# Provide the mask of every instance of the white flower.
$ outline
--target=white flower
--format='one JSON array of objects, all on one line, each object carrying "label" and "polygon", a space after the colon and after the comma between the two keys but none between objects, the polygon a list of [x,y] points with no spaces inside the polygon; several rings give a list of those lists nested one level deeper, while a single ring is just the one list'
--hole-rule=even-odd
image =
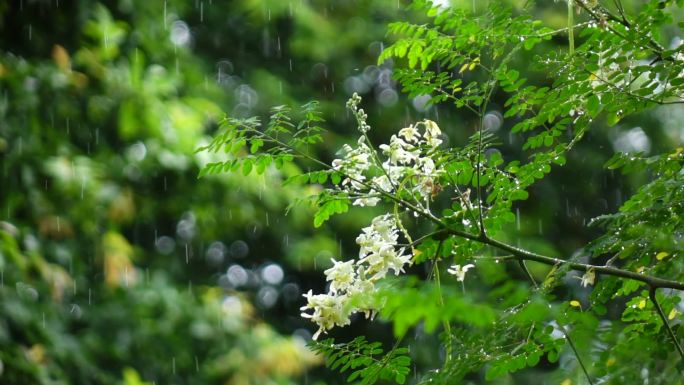
[{"label": "white flower", "polygon": [[358,198],[354,200],[353,205],[364,207],[373,207],[377,205],[380,201],[380,198],[376,197],[361,197],[363,198]]},{"label": "white flower", "polygon": [[324,271],[328,281],[331,281],[330,290],[333,294],[342,291],[346,291],[350,286],[354,284],[356,277],[356,273],[354,269],[354,260],[343,262],[336,261],[335,259],[331,259],[333,263],[332,267]]},{"label": "white flower", "polygon": [[583,276],[581,278],[581,284],[583,287],[587,287],[588,285],[592,285],[595,283],[595,279],[596,277],[595,272],[593,268],[587,270]]},{"label": "white flower", "polygon": [[405,264],[410,262],[411,256],[409,255],[402,255],[405,249],[396,250],[393,245],[385,244],[376,251],[373,252],[358,261],[359,264],[364,263],[369,264],[368,273],[372,275],[373,280],[384,278],[391,268],[396,275],[404,271],[403,268]]},{"label": "white flower", "polygon": [[387,176],[388,175],[380,175],[382,176],[374,177],[373,180],[373,184],[382,190],[386,192],[392,192],[393,188],[392,184],[390,180]]},{"label": "white flower", "polygon": [[470,269],[474,267],[476,267],[472,264],[468,264],[462,267],[460,266],[462,265],[452,265],[448,270],[447,268],[447,272],[456,276],[459,282],[463,282],[464,281],[466,272]]},{"label": "white flower", "polygon": [[434,174],[435,172],[435,164],[431,157],[422,157],[417,160],[418,166],[419,164],[421,168],[423,173],[430,176]]},{"label": "white flower", "polygon": [[418,156],[418,154],[414,146],[406,142],[395,135],[391,136],[389,145],[385,144],[378,146],[389,159],[392,164],[406,164],[416,160]]},{"label": "white flower", "polygon": [[[349,317],[351,313],[348,305],[347,307],[348,296],[340,296],[325,294],[313,295],[311,290],[303,296],[307,299],[307,305],[301,307],[302,312],[301,316],[310,319],[319,326],[318,331],[314,334],[313,339],[317,339],[320,334],[336,326],[344,326],[350,323]],[[304,310],[314,309],[313,314],[304,313]]]},{"label": "white flower", "polygon": [[421,136],[417,129],[412,125],[409,126],[404,128],[399,131],[399,136],[403,136],[405,140],[409,142],[413,142],[419,140],[420,136]]},{"label": "white flower", "polygon": [[435,186],[434,187],[434,182],[432,178],[426,177],[422,177],[416,188],[416,190],[420,196],[421,195],[424,199],[428,200],[431,196]]},{"label": "white flower", "polygon": [[441,135],[441,131],[437,124],[433,121],[429,120],[424,120],[424,123],[426,130],[424,137],[427,143],[430,147],[435,148],[439,146],[443,141],[438,137]]},{"label": "white flower", "polygon": [[343,180],[342,185],[345,186],[349,185],[353,190],[360,191],[366,187],[361,183],[367,179],[364,173],[371,168],[371,150],[362,140],[358,140],[358,148],[353,148],[347,144],[342,147],[345,154],[344,158],[333,160],[332,165],[333,169],[341,172],[349,176]]}]

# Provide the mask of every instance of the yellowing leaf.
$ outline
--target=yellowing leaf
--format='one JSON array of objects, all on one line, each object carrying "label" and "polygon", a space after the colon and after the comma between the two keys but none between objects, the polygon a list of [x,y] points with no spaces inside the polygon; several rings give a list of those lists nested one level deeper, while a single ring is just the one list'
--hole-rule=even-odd
[{"label": "yellowing leaf", "polygon": [[610,357],[606,362],[606,366],[612,366],[616,363],[616,359],[612,357]]},{"label": "yellowing leaf", "polygon": [[102,242],[104,258],[104,265],[105,281],[108,286],[113,287],[117,287],[122,285],[127,285],[137,282],[137,273],[131,260],[133,255],[133,248],[127,240],[121,234],[111,231],[104,235]]},{"label": "yellowing leaf", "polygon": [[660,261],[669,256],[669,253],[665,252],[660,252],[656,255],[656,259],[659,261]]},{"label": "yellowing leaf", "polygon": [[60,45],[53,45],[52,55],[53,59],[58,67],[63,71],[69,71],[71,66],[69,55],[64,47]]},{"label": "yellowing leaf", "polygon": [[675,309],[673,308],[668,315],[668,319],[671,320],[672,320],[680,313]]},{"label": "yellowing leaf", "polygon": [[640,309],[644,309],[646,306],[646,301],[647,300],[643,299],[638,303],[637,307]]},{"label": "yellowing leaf", "polygon": [[466,63],[464,64],[463,64],[459,70],[459,73],[463,73],[468,67],[470,63]]},{"label": "yellowing leaf", "polygon": [[581,308],[581,303],[579,301],[575,300],[571,300],[570,303],[570,305],[574,307],[578,307]]},{"label": "yellowing leaf", "polygon": [[572,380],[570,379],[566,379],[564,380],[559,384],[562,385],[572,385]]}]

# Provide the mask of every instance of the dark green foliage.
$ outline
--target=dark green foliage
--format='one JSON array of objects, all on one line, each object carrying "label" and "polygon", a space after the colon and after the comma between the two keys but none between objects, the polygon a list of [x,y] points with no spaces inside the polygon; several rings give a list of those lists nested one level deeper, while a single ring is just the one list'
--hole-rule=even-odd
[{"label": "dark green foliage", "polygon": [[394,347],[385,354],[381,342],[369,342],[363,335],[347,343],[336,343],[332,338],[321,341],[313,341],[308,344],[314,351],[326,356],[326,365],[331,369],[344,373],[349,371],[348,382],[359,381],[360,384],[367,385],[373,384],[381,380],[390,380],[403,385],[410,371],[411,360],[408,354],[408,349],[403,347]]}]

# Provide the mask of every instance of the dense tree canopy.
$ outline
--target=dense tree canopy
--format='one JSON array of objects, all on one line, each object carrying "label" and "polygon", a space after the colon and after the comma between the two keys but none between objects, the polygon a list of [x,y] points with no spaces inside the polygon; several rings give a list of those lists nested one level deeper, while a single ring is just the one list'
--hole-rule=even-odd
[{"label": "dense tree canopy", "polygon": [[684,363],[681,293],[684,286],[682,256],[684,200],[681,108],[684,103],[681,1],[644,0],[490,1],[271,1],[58,2],[35,0],[0,5],[0,26],[5,42],[0,48],[0,157],[2,164],[0,207],[0,384],[271,384],[314,383],[679,384]]}]

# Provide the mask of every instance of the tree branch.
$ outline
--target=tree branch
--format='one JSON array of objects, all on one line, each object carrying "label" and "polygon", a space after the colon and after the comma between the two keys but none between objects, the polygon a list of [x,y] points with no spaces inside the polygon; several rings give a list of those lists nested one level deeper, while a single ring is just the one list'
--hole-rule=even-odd
[{"label": "tree branch", "polygon": [[655,307],[667,331],[669,336],[674,344],[682,360],[684,360],[684,351],[676,336],[671,328],[665,315],[656,297],[656,287],[651,286],[649,290],[649,296]]},{"label": "tree branch", "polygon": [[644,283],[654,288],[668,288],[684,291],[684,283],[638,273],[610,266],[595,265],[570,261],[558,258],[546,256],[522,249],[485,236],[477,235],[454,229],[437,219],[437,224],[441,226],[445,232],[454,235],[482,243],[508,252],[518,260],[539,262],[550,266],[557,265],[564,265],[569,267],[570,269],[585,272],[591,269],[597,274],[619,277],[639,281]]}]

